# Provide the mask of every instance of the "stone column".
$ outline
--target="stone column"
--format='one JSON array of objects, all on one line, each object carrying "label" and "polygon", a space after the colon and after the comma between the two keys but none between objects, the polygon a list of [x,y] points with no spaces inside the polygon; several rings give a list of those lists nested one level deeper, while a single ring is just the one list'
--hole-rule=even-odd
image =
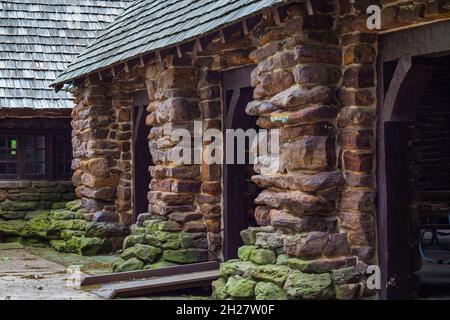
[{"label": "stone column", "polygon": [[81,199],[84,208],[88,213],[85,218],[92,220],[99,218],[104,211],[112,214],[107,221],[118,220],[114,216],[114,202],[119,176],[111,170],[119,154],[116,141],[111,139],[111,125],[113,121],[111,110],[111,101],[107,94],[106,84],[100,83],[87,83],[85,87],[80,88],[76,94],[76,105],[72,113],[73,137],[72,141],[74,153],[73,167],[74,173],[72,181],[76,187],[77,197]]}]

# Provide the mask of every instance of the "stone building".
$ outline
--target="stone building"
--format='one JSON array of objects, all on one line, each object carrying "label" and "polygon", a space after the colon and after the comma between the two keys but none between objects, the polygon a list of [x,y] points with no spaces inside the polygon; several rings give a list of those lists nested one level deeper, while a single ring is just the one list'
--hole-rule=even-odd
[{"label": "stone building", "polygon": [[52,209],[63,209],[66,203],[76,199],[75,189],[71,181],[72,172],[71,120],[72,94],[62,91],[57,95],[49,85],[56,79],[57,73],[63,71],[69,61],[73,60],[118,14],[122,12],[128,1],[79,1],[75,6],[64,2],[35,0],[26,2],[14,1],[0,1],[0,241],[7,240],[46,238],[47,233],[40,229],[29,230],[27,226],[35,218]]},{"label": "stone building", "polygon": [[[449,60],[444,53],[450,49],[450,2],[441,0],[375,1],[325,0],[301,1],[266,0],[248,1],[136,1],[58,77],[54,84],[57,90],[68,84],[74,88],[75,104],[72,112],[73,182],[88,221],[100,213],[107,220],[133,226],[131,235],[125,240],[123,258],[114,265],[116,272],[216,260],[221,262],[221,279],[214,283],[214,295],[219,298],[299,299],[358,299],[376,295],[380,298],[406,297],[411,290],[412,274],[420,265],[417,255],[417,217],[426,203],[429,209],[449,202],[448,179],[436,177],[437,169],[448,172],[448,153],[439,150],[439,145],[448,144],[448,72]],[[245,165],[180,164],[172,158],[176,143],[171,138],[175,129],[185,129],[195,137],[201,134],[194,127],[195,120],[202,122],[202,129],[280,129],[281,166],[273,166],[274,159],[265,157],[252,169]],[[379,265],[381,269],[381,291],[370,290],[365,280],[367,265]]]}]

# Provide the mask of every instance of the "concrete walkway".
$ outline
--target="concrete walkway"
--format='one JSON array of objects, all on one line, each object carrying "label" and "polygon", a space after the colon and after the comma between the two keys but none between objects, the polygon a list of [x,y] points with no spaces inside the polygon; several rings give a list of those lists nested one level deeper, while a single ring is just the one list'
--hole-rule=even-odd
[{"label": "concrete walkway", "polygon": [[0,300],[96,300],[101,298],[92,293],[71,288],[67,285],[70,274],[66,271],[66,267],[39,257],[28,252],[22,247],[16,244],[0,244]]}]

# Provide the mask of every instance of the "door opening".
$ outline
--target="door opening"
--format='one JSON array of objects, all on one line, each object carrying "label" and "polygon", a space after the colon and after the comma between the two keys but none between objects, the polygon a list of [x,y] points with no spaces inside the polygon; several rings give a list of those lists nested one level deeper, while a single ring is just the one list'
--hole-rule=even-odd
[{"label": "door opening", "polygon": [[[237,144],[236,139],[234,144],[235,150],[234,154],[235,160],[233,164],[228,164],[224,161],[224,173],[223,177],[224,189],[224,260],[233,259],[237,257],[238,248],[243,244],[241,239],[240,232],[248,227],[255,226],[254,213],[255,206],[254,201],[259,191],[256,185],[251,182],[251,176],[254,174],[253,169],[253,165],[248,163],[248,156],[246,158],[246,164],[237,164],[236,158],[237,154],[236,150]],[[225,141],[224,145],[226,145],[226,129],[241,129],[245,131],[249,129],[257,129],[256,121],[257,117],[250,116],[245,113],[245,109],[248,103],[253,100],[253,89],[250,82],[250,76],[255,66],[248,66],[223,72],[222,76],[224,99],[223,125]],[[249,141],[246,141],[246,154],[248,155],[249,149]],[[226,149],[224,152],[224,159],[226,159]]]},{"label": "door opening", "polygon": [[133,115],[133,222],[136,222],[138,215],[142,213],[148,212],[148,197],[149,187],[151,179],[149,169],[153,164],[149,148],[148,137],[150,129],[146,124],[146,109],[149,103],[147,91],[137,93],[134,100]]}]

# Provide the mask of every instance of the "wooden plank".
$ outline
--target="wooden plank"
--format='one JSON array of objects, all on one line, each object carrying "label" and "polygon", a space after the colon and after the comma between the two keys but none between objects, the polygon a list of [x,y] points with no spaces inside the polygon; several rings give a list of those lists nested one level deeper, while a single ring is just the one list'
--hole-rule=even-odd
[{"label": "wooden plank", "polygon": [[409,238],[410,214],[408,184],[408,126],[411,124],[407,122],[385,122],[385,150],[387,214],[386,219],[387,228],[386,233],[387,254],[388,258],[387,263],[387,288],[386,299],[406,299],[410,298],[411,288],[411,276]]},{"label": "wooden plank", "polygon": [[137,280],[128,282],[111,284],[106,285],[99,289],[93,290],[92,292],[102,297],[109,299],[113,299],[119,297],[128,297],[149,295],[158,293],[167,292],[184,289],[200,287],[211,284],[211,282],[217,280],[219,277],[219,270],[214,270],[212,271],[206,271],[179,275],[175,275],[144,280]]},{"label": "wooden plank", "polygon": [[215,270],[219,269],[219,263],[214,261],[209,262],[170,267],[152,270],[148,270],[129,272],[118,273],[95,276],[86,277],[82,282],[81,286],[84,287],[92,286],[107,283],[126,281],[156,277],[170,276],[171,275],[186,274],[194,272],[199,272]]},{"label": "wooden plank", "polygon": [[383,49],[380,53],[380,57],[382,61],[390,61],[398,59],[406,55],[425,55],[439,52],[448,54],[450,50],[450,21],[446,21],[415,28],[382,35]]}]

